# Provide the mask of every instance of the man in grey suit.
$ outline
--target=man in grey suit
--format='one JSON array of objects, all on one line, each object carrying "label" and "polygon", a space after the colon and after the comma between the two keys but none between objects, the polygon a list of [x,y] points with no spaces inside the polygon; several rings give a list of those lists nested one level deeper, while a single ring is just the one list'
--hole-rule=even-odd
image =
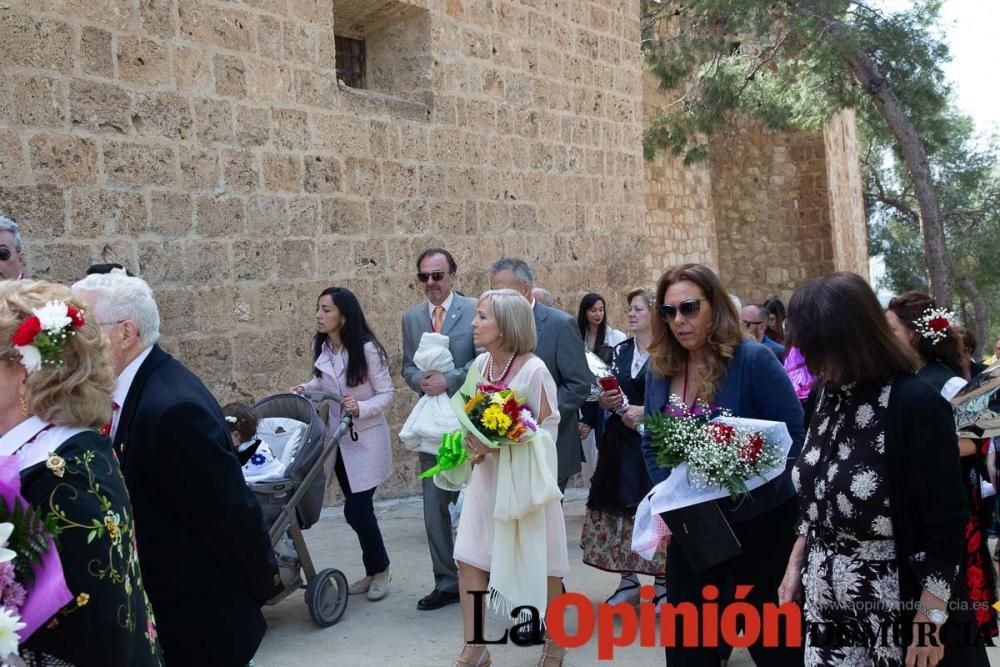
[{"label": "man in grey suit", "polygon": [[528,263],[516,258],[503,257],[490,268],[490,289],[511,288],[521,293],[532,303],[537,333],[536,354],[545,363],[557,386],[560,418],[557,446],[558,454],[558,481],[560,489],[564,491],[570,477],[581,470],[582,453],[578,427],[578,411],[589,395],[594,380],[585,356],[584,345],[575,319],[565,312],[539,303],[532,296],[533,274]]},{"label": "man in grey suit", "polygon": [[[476,353],[472,338],[471,324],[476,312],[477,300],[459,295],[452,289],[457,273],[457,264],[449,251],[430,247],[417,258],[417,277],[422,285],[427,299],[406,311],[402,318],[403,376],[410,388],[421,395],[436,396],[445,393],[450,396],[461,387]],[[441,490],[430,478],[422,480],[424,518],[435,579],[435,589],[417,602],[419,610],[436,609],[459,601],[457,571],[453,556],[452,524],[448,506],[458,498],[458,493]],[[414,363],[413,359],[423,334],[432,331],[449,337],[449,346],[455,365],[453,370],[443,373],[436,371],[423,372]],[[422,451],[418,453],[422,472],[432,467],[436,461],[434,453]]]}]

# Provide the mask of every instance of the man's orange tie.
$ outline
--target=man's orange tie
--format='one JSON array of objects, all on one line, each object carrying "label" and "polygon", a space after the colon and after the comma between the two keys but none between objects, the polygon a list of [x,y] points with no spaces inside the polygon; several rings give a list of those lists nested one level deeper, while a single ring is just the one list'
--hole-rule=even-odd
[{"label": "man's orange tie", "polygon": [[432,328],[435,333],[440,333],[443,321],[445,309],[440,305],[434,307],[433,311]]}]

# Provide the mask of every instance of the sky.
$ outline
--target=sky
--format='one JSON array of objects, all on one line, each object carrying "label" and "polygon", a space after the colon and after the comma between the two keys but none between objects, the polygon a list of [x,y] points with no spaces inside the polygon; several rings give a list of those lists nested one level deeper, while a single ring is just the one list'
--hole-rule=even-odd
[{"label": "sky", "polygon": [[958,105],[965,113],[973,117],[979,130],[983,132],[1000,132],[1000,89],[997,85],[998,80],[995,53],[997,30],[1000,25],[1000,3],[995,0],[944,0],[941,12],[946,37],[954,60],[943,67],[948,77],[954,83]]}]

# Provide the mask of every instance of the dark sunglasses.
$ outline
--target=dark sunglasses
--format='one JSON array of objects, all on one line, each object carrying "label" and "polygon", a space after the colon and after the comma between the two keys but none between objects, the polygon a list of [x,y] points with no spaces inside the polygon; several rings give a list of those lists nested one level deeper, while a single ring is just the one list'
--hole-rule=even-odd
[{"label": "dark sunglasses", "polygon": [[425,283],[431,278],[433,278],[435,282],[440,282],[446,274],[445,272],[441,271],[435,271],[430,273],[420,272],[417,275],[417,277],[420,282]]},{"label": "dark sunglasses", "polygon": [[668,322],[674,320],[678,312],[685,318],[689,318],[699,314],[701,307],[701,302],[706,299],[686,299],[676,306],[668,304],[663,304],[658,307],[658,312],[661,319]]},{"label": "dark sunglasses", "polygon": [[766,324],[766,321],[750,321],[742,320],[742,323],[745,328],[749,328],[753,326],[757,326]]},{"label": "dark sunglasses", "polygon": [[0,261],[7,261],[11,258],[12,254],[11,250],[6,247],[0,247]]}]

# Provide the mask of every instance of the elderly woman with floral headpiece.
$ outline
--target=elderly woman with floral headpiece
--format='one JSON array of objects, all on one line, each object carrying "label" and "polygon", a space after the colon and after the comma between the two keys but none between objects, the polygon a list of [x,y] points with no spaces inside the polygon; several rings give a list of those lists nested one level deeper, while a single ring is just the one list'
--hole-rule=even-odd
[{"label": "elderly woman with floral headpiece", "polygon": [[[937,389],[943,397],[950,400],[966,383],[963,373],[963,344],[955,314],[939,307],[931,296],[921,292],[909,291],[890,300],[886,316],[894,335],[917,354],[920,367],[916,375]],[[988,479],[985,462],[989,449],[989,439],[973,440],[962,437],[959,441],[963,478],[967,488],[971,513],[965,531],[965,555],[963,569],[971,600],[977,604],[976,616],[983,636],[996,637],[998,633],[995,611],[990,606],[997,601],[994,572],[990,559],[987,536],[984,529],[991,521],[991,505],[982,497],[981,481]]]},{"label": "elderly woman with floral headpiece", "polygon": [[[8,501],[11,487],[16,487],[40,523],[12,515],[0,502],[0,520],[28,526],[36,545],[54,536],[41,563],[33,566],[32,548],[17,528],[6,545],[17,553],[12,568],[1,567],[0,627],[15,607],[22,621],[20,655],[29,665],[126,666],[162,664],[152,612],[143,585],[134,539],[131,504],[108,438],[100,433],[111,418],[111,396],[115,383],[102,334],[67,288],[46,282],[0,281],[0,488]],[[1,641],[0,652],[5,655],[10,645]],[[48,602],[47,612],[37,609]]]}]

